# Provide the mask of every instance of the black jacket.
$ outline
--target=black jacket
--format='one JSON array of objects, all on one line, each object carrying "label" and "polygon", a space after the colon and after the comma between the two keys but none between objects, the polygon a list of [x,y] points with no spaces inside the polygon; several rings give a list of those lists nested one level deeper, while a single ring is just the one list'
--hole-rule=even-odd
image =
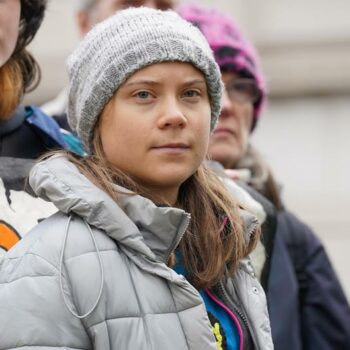
[{"label": "black jacket", "polygon": [[19,107],[11,118],[6,121],[0,121],[0,157],[8,157],[28,159],[35,159],[49,150],[67,148],[67,145],[57,123],[51,118],[45,115],[39,110],[33,107]]},{"label": "black jacket", "polygon": [[322,243],[310,228],[288,211],[283,210],[278,212],[277,219],[277,227],[274,250],[271,265],[268,292],[269,309],[275,346],[276,350],[337,350],[350,349],[350,308],[338,279]]}]

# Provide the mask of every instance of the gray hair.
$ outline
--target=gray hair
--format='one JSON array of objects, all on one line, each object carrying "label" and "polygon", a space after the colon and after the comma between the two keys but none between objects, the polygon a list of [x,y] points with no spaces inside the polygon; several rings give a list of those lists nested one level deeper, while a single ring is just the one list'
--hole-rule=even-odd
[{"label": "gray hair", "polygon": [[95,4],[96,6],[97,0],[75,0],[74,2],[74,6],[76,11],[87,11],[91,9]]}]

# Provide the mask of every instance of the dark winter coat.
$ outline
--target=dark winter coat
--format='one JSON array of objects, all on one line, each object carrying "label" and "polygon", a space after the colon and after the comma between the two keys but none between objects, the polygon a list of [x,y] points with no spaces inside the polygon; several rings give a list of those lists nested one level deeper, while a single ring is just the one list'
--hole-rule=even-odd
[{"label": "dark winter coat", "polygon": [[283,210],[278,212],[277,219],[277,228],[271,262],[270,275],[268,280],[267,293],[273,338],[276,350],[341,350],[350,349],[350,308],[338,279],[322,243],[310,228],[288,211]]},{"label": "dark winter coat", "polygon": [[322,243],[312,230],[291,213],[284,209],[277,211],[271,203],[251,188],[243,185],[253,198],[263,205],[267,217],[262,227],[262,240],[266,250],[266,259],[261,278],[261,282],[267,296],[270,319],[275,350],[341,350],[350,349],[350,308],[338,279]]},{"label": "dark winter coat", "polygon": [[[265,246],[266,258],[261,277],[261,283],[267,296],[272,333],[275,350],[350,350],[350,308],[338,279],[322,243],[313,231],[291,213],[284,209],[278,210],[264,196],[245,184],[239,184],[248,191],[251,196],[263,206],[267,217],[262,227],[262,242]],[[224,169],[217,163],[210,162],[210,167],[218,171]]]}]

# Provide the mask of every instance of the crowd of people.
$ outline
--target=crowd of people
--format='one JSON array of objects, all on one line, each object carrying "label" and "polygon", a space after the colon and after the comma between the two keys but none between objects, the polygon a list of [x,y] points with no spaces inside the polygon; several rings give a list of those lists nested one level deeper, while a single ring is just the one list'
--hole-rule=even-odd
[{"label": "crowd of people", "polygon": [[37,86],[40,80],[40,68],[27,48],[41,25],[47,5],[47,0],[0,0],[0,349],[105,349],[340,350],[350,349],[350,307],[324,247],[315,233],[287,209],[271,169],[249,141],[258,125],[267,99],[267,86],[256,49],[244,35],[233,18],[217,10],[177,3],[173,0],[76,0],[76,20],[82,40],[67,60],[69,83],[56,98],[40,107],[22,105],[23,95]]}]

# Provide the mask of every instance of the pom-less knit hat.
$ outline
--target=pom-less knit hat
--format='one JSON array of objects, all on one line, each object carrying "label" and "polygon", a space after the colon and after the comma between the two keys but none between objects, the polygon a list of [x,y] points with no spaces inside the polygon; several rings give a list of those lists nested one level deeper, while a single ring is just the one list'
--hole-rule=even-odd
[{"label": "pom-less knit hat", "polygon": [[172,11],[163,11],[140,7],[121,11],[95,27],[85,38],[68,59],[67,63],[70,82],[68,109],[68,119],[71,126],[77,132],[88,152],[90,153],[94,127],[100,114],[105,106],[122,83],[135,72],[149,65],[169,61],[187,62],[192,64],[203,73],[207,84],[211,107],[211,130],[215,126],[221,109],[222,85],[220,71],[209,46],[202,33],[194,26],[182,19]]},{"label": "pom-less knit hat", "polygon": [[246,77],[250,77],[254,79],[261,93],[261,97],[254,105],[254,116],[251,130],[254,129],[259,118],[264,105],[266,102],[266,86],[264,77],[259,62],[258,56],[254,48],[248,40],[242,34],[234,20],[215,10],[204,9],[195,5],[184,5],[177,10],[181,17],[197,26],[202,32],[208,41],[211,48],[214,52],[215,58],[221,69],[232,71],[238,74]]}]

